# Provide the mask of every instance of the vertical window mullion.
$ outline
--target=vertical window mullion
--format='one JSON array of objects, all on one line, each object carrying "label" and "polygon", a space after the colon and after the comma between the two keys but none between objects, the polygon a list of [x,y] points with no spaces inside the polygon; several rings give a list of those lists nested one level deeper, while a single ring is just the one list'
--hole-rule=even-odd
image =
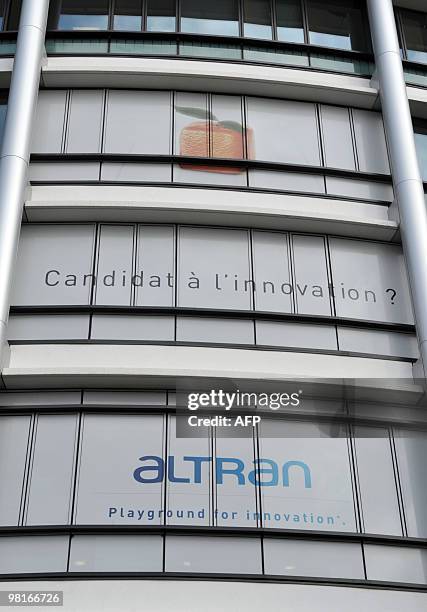
[{"label": "vertical window mullion", "polygon": [[275,0],[270,0],[270,16],[272,28],[272,40],[277,40],[278,36],[277,35],[277,23],[275,5],[276,4]]},{"label": "vertical window mullion", "polygon": [[306,4],[306,0],[300,0],[301,4],[301,9],[303,21],[304,39],[305,44],[309,44],[309,29],[308,16],[308,12]]}]

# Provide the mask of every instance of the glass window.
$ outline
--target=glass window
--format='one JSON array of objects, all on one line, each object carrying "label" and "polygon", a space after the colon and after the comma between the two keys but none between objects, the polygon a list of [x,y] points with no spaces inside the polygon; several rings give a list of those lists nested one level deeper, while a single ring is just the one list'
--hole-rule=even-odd
[{"label": "glass window", "polygon": [[149,31],[175,31],[176,27],[175,4],[175,0],[147,0],[147,20],[146,29]]},{"label": "glass window", "polygon": [[356,169],[351,130],[349,109],[340,107],[321,105],[321,121],[325,161],[326,166],[334,168],[346,169],[354,171]]},{"label": "glass window", "polygon": [[404,508],[407,527],[408,535],[412,537],[427,538],[427,488],[425,485],[425,469],[427,458],[427,431],[397,431],[395,435],[396,446],[401,485],[403,494]]},{"label": "glass window", "polygon": [[81,453],[76,500],[75,523],[80,524],[164,524],[164,478],[165,474],[164,461],[164,420],[162,416],[146,415],[101,415],[89,414],[84,416],[81,445]]},{"label": "glass window", "polygon": [[10,5],[7,25],[7,29],[13,31],[18,30],[20,17],[22,0],[11,0]]},{"label": "glass window", "polygon": [[304,43],[304,36],[301,0],[276,0],[277,36],[278,40],[299,43]]},{"label": "glass window", "polygon": [[7,109],[7,102],[5,102],[0,99],[0,144],[1,144],[3,137],[5,125]]},{"label": "glass window", "polygon": [[253,158],[262,161],[267,161],[320,166],[320,159],[318,129],[315,104],[309,103],[248,97],[247,102],[247,133],[252,133],[252,144]]},{"label": "glass window", "polygon": [[259,538],[226,537],[166,536],[166,559],[165,572],[206,573],[226,573],[261,574],[261,544]]},{"label": "glass window", "polygon": [[184,32],[210,34],[215,34],[227,36],[239,36],[238,5],[237,0],[218,0],[207,2],[200,2],[200,0],[181,0],[181,31]]},{"label": "glass window", "polygon": [[317,45],[360,51],[365,51],[369,50],[367,21],[359,0],[307,0],[307,5],[310,43]]},{"label": "glass window", "polygon": [[134,535],[108,535],[74,536],[71,541],[70,560],[70,572],[161,572],[163,568],[163,541],[161,536],[155,535],[145,535],[141,536],[133,534]]},{"label": "glass window", "polygon": [[405,10],[401,10],[403,29],[407,51],[407,58],[412,61],[418,62],[427,63],[427,13],[418,12]]},{"label": "glass window", "polygon": [[109,0],[62,0],[60,3],[57,25],[57,29],[62,30],[107,30],[109,18]]},{"label": "glass window", "polygon": [[330,316],[332,312],[331,296],[329,290],[329,284],[325,238],[320,236],[298,235],[292,235],[292,247],[294,263],[294,280],[293,290],[296,312],[303,314],[314,314]]},{"label": "glass window", "polygon": [[284,347],[292,347],[328,350],[338,350],[335,327],[312,324],[308,324],[273,321],[256,321],[256,336],[258,345],[262,345]]},{"label": "glass window", "polygon": [[216,428],[215,451],[214,507],[214,524],[223,527],[254,527],[259,526],[259,488],[248,478],[248,474],[253,468],[255,460],[255,440],[251,437],[236,437],[231,428]]},{"label": "glass window", "polygon": [[[50,304],[63,305],[84,305],[89,303],[92,283],[92,267],[95,227],[91,225],[40,225],[22,226],[12,300],[14,305],[46,305]],[[38,257],[33,257],[36,252]]]},{"label": "glass window", "polygon": [[271,39],[272,35],[271,5],[270,0],[244,0],[244,36],[252,38]]},{"label": "glass window", "polygon": [[131,305],[133,292],[133,287],[136,280],[133,269],[134,251],[134,239],[135,227],[131,225],[101,225],[99,229],[98,258],[96,269],[96,298],[95,303],[99,305]]},{"label": "glass window", "polygon": [[104,149],[104,153],[155,154],[170,154],[171,126],[171,96],[170,92],[144,91],[112,90],[108,92],[107,110]]},{"label": "glass window", "polygon": [[[169,434],[167,460],[166,513],[166,523],[173,525],[212,525],[211,511],[212,507],[212,455],[209,429],[197,433],[197,437],[178,437],[177,428],[180,424],[175,416],[171,416],[169,420]],[[183,416],[184,424],[185,428],[187,419]]]},{"label": "glass window", "polygon": [[358,109],[353,109],[353,114],[357,153],[359,164],[359,170],[366,172],[388,174],[390,173],[384,127],[382,117],[380,113]]},{"label": "glass window", "polygon": [[31,148],[31,153],[61,153],[63,137],[67,95],[67,91],[44,90],[46,91],[39,91],[36,112],[36,118],[33,125]]},{"label": "glass window", "polygon": [[70,507],[72,496],[72,489],[75,445],[76,441],[77,423],[77,415],[39,415],[36,424],[36,439],[28,486],[28,503],[26,513],[26,525],[43,525],[50,524],[57,525],[70,523]]},{"label": "glass window", "polygon": [[23,486],[30,422],[30,416],[18,415],[20,416],[0,416],[0,525],[10,526],[17,525],[19,520],[19,515]]},{"label": "glass window", "polygon": [[392,535],[402,535],[402,531],[394,472],[389,435],[386,429],[362,427],[356,427],[354,433],[357,469],[362,507],[362,515],[364,531],[368,533]]},{"label": "glass window", "polygon": [[104,95],[104,91],[90,91],[72,90],[70,97],[70,102],[66,146],[66,153],[96,153],[100,151],[102,131]]},{"label": "glass window", "polygon": [[229,229],[181,227],[179,233],[178,256],[178,306],[220,308],[249,310],[252,306],[252,285],[250,267],[249,238],[247,230]]},{"label": "glass window", "polygon": [[64,535],[54,536],[39,536],[5,536],[0,538],[0,574],[25,573],[31,573],[66,572],[67,568],[69,537]]},{"label": "glass window", "polygon": [[198,342],[244,344],[254,344],[254,327],[252,321],[246,320],[203,317],[177,317],[177,323],[176,336],[177,341],[192,342]]},{"label": "glass window", "polygon": [[291,275],[288,234],[279,232],[253,231],[252,236],[253,263],[255,286],[255,306],[257,310],[289,313],[293,311],[293,302],[291,294]]},{"label": "glass window", "polygon": [[421,549],[409,547],[384,546],[367,544],[364,547],[367,577],[370,580],[377,580],[395,582],[404,582],[418,584],[427,584],[427,549]]},{"label": "glass window", "polygon": [[261,519],[264,527],[289,528],[295,529],[355,532],[356,528],[355,512],[347,434],[347,430],[339,425],[291,422],[263,417],[260,427],[260,458],[253,477],[261,486]]},{"label": "glass window", "polygon": [[137,313],[129,315],[110,315],[94,314],[92,318],[91,335],[91,339],[112,340],[151,341],[173,341],[175,338],[175,321],[174,317],[148,315],[144,316]]},{"label": "glass window", "polygon": [[5,28],[5,16],[7,5],[7,0],[0,0],[0,30],[4,30]]},{"label": "glass window", "polygon": [[274,575],[319,577],[339,579],[365,579],[361,545],[357,543],[323,542],[287,539],[280,539],[264,538],[264,555],[265,573]]},{"label": "glass window", "polygon": [[140,306],[173,306],[175,298],[175,227],[165,225],[142,225],[138,227],[136,284],[135,291],[135,305]]},{"label": "glass window", "polygon": [[142,29],[142,0],[115,0],[114,5],[113,25],[113,29],[124,31],[138,31]]},{"label": "glass window", "polygon": [[[332,237],[329,241],[333,283],[331,289],[334,299],[337,316],[358,319],[396,323],[413,323],[413,319],[407,275],[401,246],[382,243],[344,239]],[[351,278],[348,277],[351,269]]]},{"label": "glass window", "polygon": [[415,142],[420,170],[423,181],[427,181],[427,129],[420,127],[416,127],[415,138]]}]

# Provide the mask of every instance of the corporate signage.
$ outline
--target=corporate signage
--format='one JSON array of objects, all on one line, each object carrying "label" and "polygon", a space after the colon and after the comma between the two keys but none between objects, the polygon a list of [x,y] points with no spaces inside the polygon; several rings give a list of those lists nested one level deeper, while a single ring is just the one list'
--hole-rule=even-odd
[{"label": "corporate signage", "polygon": [[407,278],[401,248],[394,244],[332,237],[237,229],[158,225],[34,225],[23,227],[13,299],[13,305],[105,305],[179,307],[255,311],[331,316],[395,323],[413,323]]},{"label": "corporate signage", "polygon": [[261,431],[269,436],[268,428],[287,431],[287,438],[259,438],[259,450],[254,452],[254,438],[216,437],[214,453],[210,437],[185,439],[176,437],[175,417],[170,418],[169,440],[165,454],[164,423],[160,417],[119,415],[120,422],[109,416],[85,415],[77,495],[77,524],[180,524],[265,527],[351,531],[355,529],[354,507],[347,439],[338,437],[332,438],[322,430],[306,424],[293,435],[292,425],[262,419]]}]

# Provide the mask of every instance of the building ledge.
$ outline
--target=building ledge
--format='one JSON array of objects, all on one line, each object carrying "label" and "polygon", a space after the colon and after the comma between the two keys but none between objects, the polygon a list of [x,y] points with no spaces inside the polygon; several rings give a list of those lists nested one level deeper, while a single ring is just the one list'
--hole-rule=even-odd
[{"label": "building ledge", "polygon": [[187,223],[233,226],[249,226],[264,229],[282,229],[292,231],[327,233],[386,241],[394,239],[399,225],[388,217],[388,207],[378,204],[318,196],[242,191],[237,190],[146,186],[87,186],[79,185],[49,186],[32,186],[26,205],[26,217],[29,222],[73,222],[77,221]]}]

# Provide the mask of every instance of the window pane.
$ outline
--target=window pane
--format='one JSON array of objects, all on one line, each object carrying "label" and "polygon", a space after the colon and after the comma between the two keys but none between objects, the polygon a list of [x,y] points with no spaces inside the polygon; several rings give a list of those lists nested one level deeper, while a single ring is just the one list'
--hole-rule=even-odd
[{"label": "window pane", "polygon": [[264,538],[264,553],[265,573],[273,575],[304,576],[330,578],[364,579],[364,574],[361,545],[352,543],[324,542],[284,539],[276,539]]},{"label": "window pane", "polygon": [[400,518],[395,478],[389,437],[386,429],[362,427],[356,427],[354,431],[357,469],[362,508],[364,531],[368,533],[392,535],[402,535],[402,530]]},{"label": "window pane", "polygon": [[304,43],[304,37],[303,22],[301,4],[301,0],[276,0],[277,35],[279,40],[300,43]]},{"label": "window pane", "polygon": [[427,538],[427,488],[425,485],[425,468],[427,460],[427,431],[422,431],[418,432],[412,431],[398,431],[395,435],[396,446],[399,470],[404,503],[404,508],[408,532],[408,535],[412,537]]},{"label": "window pane", "polygon": [[104,95],[104,91],[89,91],[73,90],[71,93],[66,143],[66,153],[96,153],[100,151],[103,114]]},{"label": "window pane", "polygon": [[141,284],[138,282],[135,289],[135,305],[140,306],[173,306],[175,294],[175,276],[174,272],[175,252],[175,227],[165,225],[141,225],[138,229],[137,256],[137,274],[145,275],[145,282]]},{"label": "window pane", "polygon": [[321,120],[325,160],[326,166],[334,168],[346,169],[354,171],[356,169],[351,130],[349,110],[345,108],[326,105],[321,105]]},{"label": "window pane", "polygon": [[[404,259],[401,247],[397,245],[345,239],[331,237],[329,241],[336,312],[337,316],[358,319],[396,323],[407,323],[412,324],[413,320],[409,289]],[[387,292],[388,287],[396,293]],[[351,281],[349,277],[349,270],[351,270]]]},{"label": "window pane", "polygon": [[258,289],[255,292],[255,305],[256,310],[288,313],[293,312],[291,291],[283,291],[278,288],[290,286],[291,280],[290,256],[289,251],[289,239],[288,234],[280,232],[252,231],[253,264],[255,285]]},{"label": "window pane", "polygon": [[360,171],[386,174],[390,173],[384,127],[382,117],[380,113],[358,109],[354,109],[353,114],[357,153]]},{"label": "window pane", "polygon": [[30,416],[0,416],[0,525],[11,526],[18,524],[25,468],[30,421]]},{"label": "window pane", "polygon": [[57,525],[70,523],[70,505],[72,497],[72,489],[75,445],[76,441],[77,423],[77,415],[38,415],[36,430],[36,439],[30,476],[26,525]]},{"label": "window pane", "polygon": [[307,4],[308,14],[310,43],[319,45],[358,51],[367,51],[369,48],[366,19],[359,0],[308,0]]},{"label": "window pane", "polygon": [[9,14],[8,18],[7,29],[13,31],[18,30],[20,17],[22,0],[11,0],[10,5]]},{"label": "window pane", "polygon": [[[178,306],[220,308],[249,310],[252,305],[252,288],[250,268],[249,239],[247,230],[181,227],[179,235],[178,256]],[[235,287],[237,281],[237,292]]]},{"label": "window pane", "polygon": [[[91,285],[92,261],[94,241],[94,225],[44,225],[23,225],[21,232],[12,301],[14,305],[45,305],[49,304],[66,305],[84,305],[89,303],[91,292]],[[38,257],[33,257],[36,252]]]},{"label": "window pane", "polygon": [[208,573],[226,573],[261,574],[261,546],[258,538],[226,537],[166,536],[166,565],[165,570],[169,572]]},{"label": "window pane", "polygon": [[311,103],[277,100],[249,97],[247,101],[247,132],[252,134],[252,147],[254,160],[313,165],[320,165],[318,130],[315,105]]},{"label": "window pane", "polygon": [[115,0],[114,5],[113,29],[125,31],[139,31],[142,27],[142,4],[141,0]]},{"label": "window pane", "polygon": [[74,536],[71,541],[70,562],[70,572],[161,572],[163,563],[163,542],[161,536],[155,535],[140,536],[134,535],[124,535]]},{"label": "window pane", "polygon": [[5,26],[5,13],[7,4],[7,0],[0,0],[0,30],[6,29]]},{"label": "window pane", "polygon": [[252,468],[255,460],[254,447],[254,440],[251,436],[238,438],[226,428],[216,428],[215,451],[216,463],[214,487],[215,491],[215,510],[214,515],[215,525],[230,527],[255,527],[259,525],[259,504],[258,487],[248,479],[247,474]]},{"label": "window pane", "polygon": [[107,111],[104,149],[104,153],[155,154],[170,154],[171,126],[171,96],[170,92],[114,90],[108,92]]},{"label": "window pane", "polygon": [[244,36],[253,38],[272,39],[271,8],[270,0],[244,0]]},{"label": "window pane", "polygon": [[140,416],[122,415],[86,415],[83,424],[80,465],[76,505],[76,523],[85,524],[163,524],[163,515],[164,446],[163,433],[164,421],[162,417],[149,415]]},{"label": "window pane", "polygon": [[[332,314],[331,299],[328,291],[319,290],[319,287],[328,288],[328,275],[326,245],[325,238],[320,236],[298,235],[293,235],[291,240],[294,262],[295,289],[293,293],[297,312],[301,314],[313,314],[330,316]],[[311,291],[307,288],[314,287]]]},{"label": "window pane", "polygon": [[401,10],[404,34],[407,50],[407,55],[409,60],[418,62],[427,63],[427,13],[424,13],[412,11]]},{"label": "window pane", "polygon": [[27,573],[66,572],[69,540],[68,536],[59,535],[61,536],[8,536],[0,538],[0,574]]},{"label": "window pane", "polygon": [[135,229],[133,225],[103,225],[99,227],[98,259],[96,270],[96,294],[95,303],[99,305],[123,305],[130,306],[133,292],[132,280],[136,280],[133,269],[134,249],[134,235]]},{"label": "window pane", "polygon": [[57,28],[61,30],[104,30],[108,29],[109,0],[62,0],[60,10]]},{"label": "window pane", "polygon": [[427,181],[427,131],[422,131],[418,128],[419,131],[414,134],[419,166],[422,178],[425,181]]},{"label": "window pane", "polygon": [[[175,416],[171,416],[169,420],[169,431],[167,469],[168,478],[166,490],[167,507],[166,518],[166,524],[177,525],[212,525],[211,508],[212,458],[210,448],[210,430],[198,433],[198,437],[177,437],[177,420]],[[182,419],[186,421],[187,417],[181,416]]]},{"label": "window pane", "polygon": [[176,27],[175,6],[175,0],[147,0],[147,31],[175,31]]},{"label": "window pane", "polygon": [[369,544],[364,546],[367,576],[368,580],[376,580],[413,583],[418,584],[426,584],[427,580],[427,549],[419,549],[412,547],[400,547],[373,545]]},{"label": "window pane", "polygon": [[229,36],[239,36],[238,8],[238,4],[237,0],[218,0],[207,2],[200,2],[200,0],[182,0],[181,5],[181,31],[185,32],[209,34],[215,34]]},{"label": "window pane", "polygon": [[356,531],[356,524],[349,454],[346,428],[328,424],[302,423],[263,418],[260,428],[260,453],[259,464],[255,471],[254,477],[261,485],[261,514],[264,527],[288,528],[309,530]]},{"label": "window pane", "polygon": [[32,134],[31,149],[32,153],[62,153],[62,145],[67,95],[67,91],[44,90],[46,91],[39,91],[37,104],[36,115]]}]

